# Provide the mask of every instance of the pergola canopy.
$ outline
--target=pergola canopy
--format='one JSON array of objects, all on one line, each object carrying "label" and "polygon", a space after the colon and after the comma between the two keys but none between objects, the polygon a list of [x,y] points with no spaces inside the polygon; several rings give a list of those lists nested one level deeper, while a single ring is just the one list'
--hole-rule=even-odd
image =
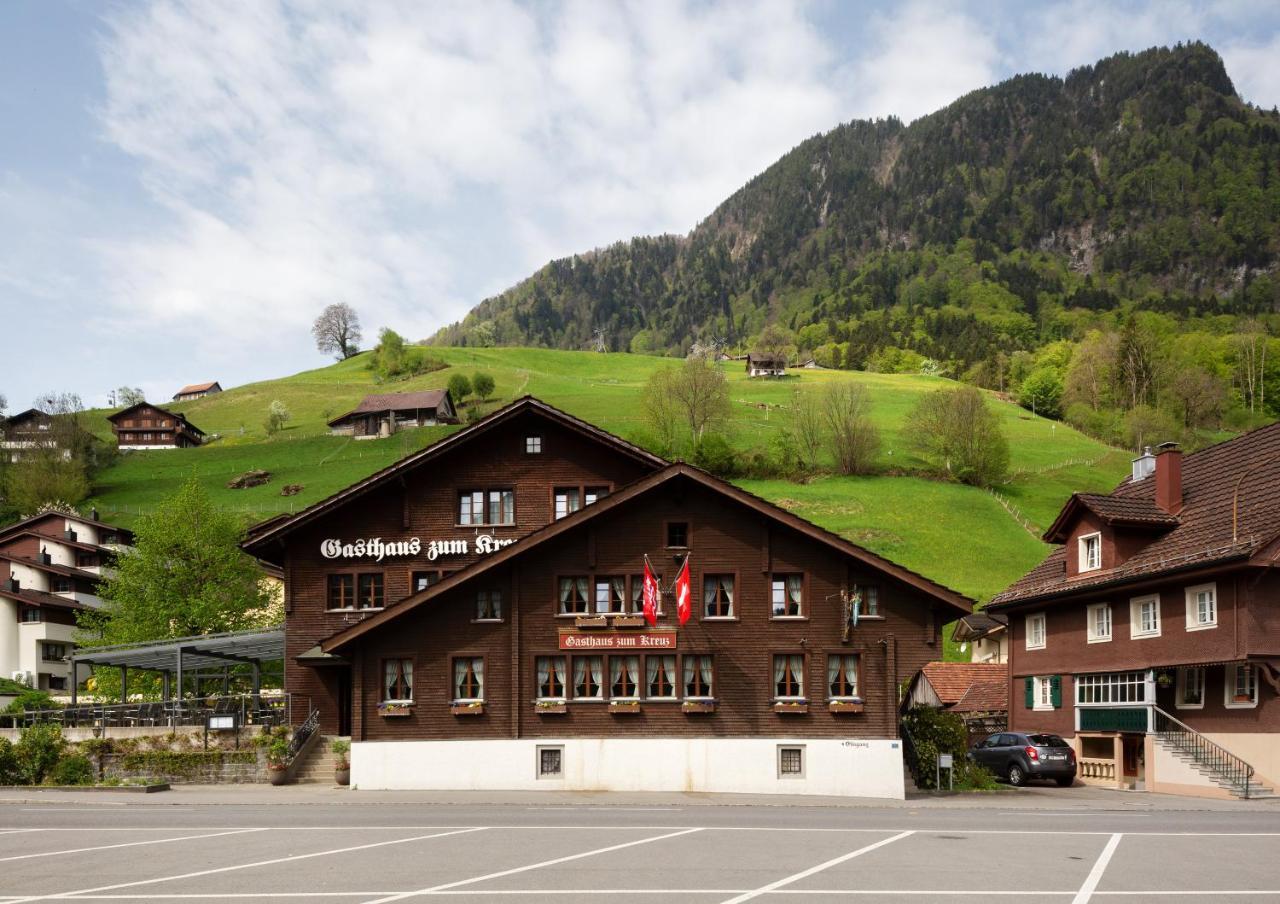
[{"label": "pergola canopy", "polygon": [[257,664],[282,660],[285,652],[284,629],[278,628],[265,631],[250,631],[200,635],[154,642],[79,649],[68,658],[72,665],[111,666],[163,672],[187,669],[194,670],[240,664]]}]

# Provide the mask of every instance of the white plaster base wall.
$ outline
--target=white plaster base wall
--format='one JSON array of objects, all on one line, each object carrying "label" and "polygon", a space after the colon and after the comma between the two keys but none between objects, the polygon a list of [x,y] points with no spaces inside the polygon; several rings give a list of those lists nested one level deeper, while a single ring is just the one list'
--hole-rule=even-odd
[{"label": "white plaster base wall", "polygon": [[[366,790],[514,790],[697,792],[823,795],[904,799],[902,749],[898,740],[863,740],[764,738],[572,739],[358,742],[351,746],[351,786]],[[563,779],[538,779],[538,747],[563,746]],[[804,777],[778,777],[779,745],[804,747]]]}]

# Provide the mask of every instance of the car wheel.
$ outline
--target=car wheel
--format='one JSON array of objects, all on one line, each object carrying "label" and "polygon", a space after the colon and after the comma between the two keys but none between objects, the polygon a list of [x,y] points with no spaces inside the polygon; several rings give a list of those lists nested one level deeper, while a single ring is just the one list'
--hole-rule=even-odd
[{"label": "car wheel", "polygon": [[1056,779],[1058,786],[1063,787],[1071,787],[1074,783],[1074,777],[1068,777],[1060,777]]},{"label": "car wheel", "polygon": [[1019,764],[1013,763],[1008,768],[1007,777],[1010,785],[1017,787],[1025,784],[1026,775],[1022,768]]}]

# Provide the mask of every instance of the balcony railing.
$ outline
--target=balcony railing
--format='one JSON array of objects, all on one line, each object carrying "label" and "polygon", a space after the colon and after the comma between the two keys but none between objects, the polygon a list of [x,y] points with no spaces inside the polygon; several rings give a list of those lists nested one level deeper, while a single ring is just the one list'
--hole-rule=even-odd
[{"label": "balcony railing", "polygon": [[156,727],[205,726],[211,716],[235,716],[239,726],[268,726],[292,724],[293,703],[291,694],[246,694],[162,701],[150,701],[120,704],[90,704],[80,703],[62,708],[27,710],[21,714],[0,714],[0,727],[24,727],[38,723],[52,723],[71,728]]}]

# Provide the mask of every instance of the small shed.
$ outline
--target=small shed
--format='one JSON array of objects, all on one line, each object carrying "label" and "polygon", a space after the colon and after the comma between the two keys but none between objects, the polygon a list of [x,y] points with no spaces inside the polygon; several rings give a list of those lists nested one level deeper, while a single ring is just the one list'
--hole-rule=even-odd
[{"label": "small shed", "polygon": [[186,401],[200,398],[224,391],[217,381],[188,385],[179,390],[173,397],[173,401]]},{"label": "small shed", "polygon": [[1007,663],[930,662],[918,672],[908,688],[907,705],[938,708],[957,713],[965,723],[971,739],[1007,727],[1009,700],[1009,677]]},{"label": "small shed", "polygon": [[329,421],[328,425],[332,434],[353,436],[357,438],[374,438],[391,435],[399,430],[417,427],[459,423],[454,403],[447,389],[366,396],[356,408]]}]

